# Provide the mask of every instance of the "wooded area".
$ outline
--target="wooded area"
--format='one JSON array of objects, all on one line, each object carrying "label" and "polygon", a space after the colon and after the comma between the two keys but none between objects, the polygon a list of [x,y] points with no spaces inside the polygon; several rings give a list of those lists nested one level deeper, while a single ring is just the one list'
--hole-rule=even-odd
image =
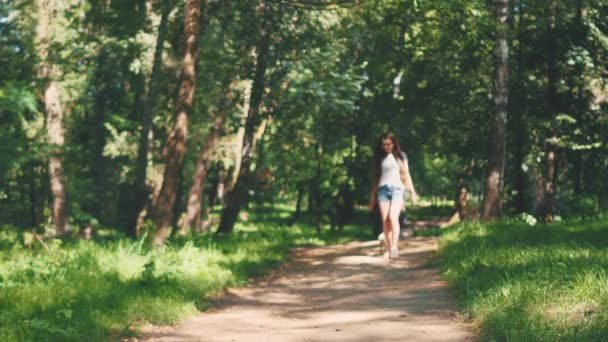
[{"label": "wooded area", "polygon": [[[482,218],[528,213],[551,223],[555,218],[597,213],[608,206],[606,85],[608,36],[607,5],[601,1],[542,2],[526,1],[347,1],[343,2],[299,1],[59,1],[3,1],[0,9],[3,71],[0,81],[2,223],[23,229],[52,227],[58,236],[88,225],[110,227],[136,237],[148,220],[160,245],[181,226],[181,234],[215,231],[230,234],[243,206],[278,202],[293,203],[316,214],[318,223],[348,219],[348,210],[339,204],[367,203],[371,149],[382,132],[391,129],[403,140],[419,190],[428,197],[456,199],[465,191],[479,204]],[[206,222],[210,206],[224,206],[220,222]],[[467,165],[472,165],[462,182],[457,183]]]},{"label": "wooded area", "polygon": [[608,4],[605,0],[229,0],[0,0],[0,235],[0,249],[40,247],[104,234],[161,245],[184,238],[194,239],[235,234],[235,225],[254,212],[260,213],[282,206],[294,208],[285,223],[309,222],[319,233],[349,224],[369,201],[372,152],[383,132],[394,131],[407,155],[414,184],[427,204],[450,203],[454,221],[514,219],[551,224],[570,219],[597,219],[608,210]]}]

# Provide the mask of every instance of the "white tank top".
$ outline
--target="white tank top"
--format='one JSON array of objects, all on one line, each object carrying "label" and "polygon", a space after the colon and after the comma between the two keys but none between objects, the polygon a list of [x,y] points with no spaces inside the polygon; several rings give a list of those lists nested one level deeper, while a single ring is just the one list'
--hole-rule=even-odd
[{"label": "white tank top", "polygon": [[400,176],[400,167],[398,162],[392,153],[389,153],[383,160],[381,166],[381,175],[379,183],[379,186],[390,185],[401,188],[405,188]]}]

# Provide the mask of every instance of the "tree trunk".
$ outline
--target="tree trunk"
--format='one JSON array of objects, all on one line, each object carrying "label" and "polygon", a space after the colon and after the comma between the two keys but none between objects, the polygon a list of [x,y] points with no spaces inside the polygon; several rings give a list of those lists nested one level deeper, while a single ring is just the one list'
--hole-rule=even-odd
[{"label": "tree trunk", "polygon": [[302,211],[302,206],[304,195],[305,183],[301,182],[297,184],[297,196],[295,212],[294,213],[291,220],[291,224],[296,222],[300,219]]},{"label": "tree trunk", "polygon": [[543,214],[544,197],[545,193],[544,188],[544,177],[542,173],[543,169],[539,166],[534,168],[534,203],[535,215],[539,217]]},{"label": "tree trunk", "polygon": [[175,121],[173,129],[168,136],[164,153],[166,165],[161,189],[154,212],[154,221],[156,225],[155,244],[163,245],[170,234],[170,224],[172,220],[172,212],[175,201],[179,183],[179,174],[185,153],[188,130],[188,118],[191,113],[196,84],[196,67],[200,12],[200,0],[187,0],[185,4],[185,12],[184,27],[186,42],[184,57],[182,62],[178,96],[175,105]]},{"label": "tree trunk", "polygon": [[31,220],[30,222],[32,227],[37,227],[43,220],[44,199],[46,196],[45,185],[46,185],[44,181],[39,181],[42,174],[42,164],[36,163],[32,166],[31,166],[27,172],[30,180],[29,185],[30,210]]},{"label": "tree trunk", "polygon": [[[183,205],[182,206],[183,198],[183,187],[184,177],[183,175],[184,165],[182,162],[180,170],[177,173],[178,179],[177,186],[177,190],[171,216],[172,218],[170,225],[172,227],[178,226],[179,215],[182,211]],[[172,229],[170,232],[170,238],[175,234],[176,230]]]},{"label": "tree trunk", "polygon": [[309,189],[308,194],[307,209],[307,213],[309,216],[313,216],[314,214],[315,203],[314,196],[314,180],[310,180],[308,186]]},{"label": "tree trunk", "polygon": [[322,159],[323,155],[322,148],[318,143],[317,148],[318,155],[317,156],[317,164],[315,176],[312,186],[313,188],[312,192],[313,192],[314,205],[313,209],[314,219],[314,224],[316,227],[318,234],[321,234],[322,224],[323,206],[324,204],[322,200],[321,187],[322,165]]},{"label": "tree trunk", "polygon": [[490,153],[488,163],[488,169],[485,194],[484,198],[482,214],[482,219],[498,218],[501,214],[502,208],[502,201],[501,196],[504,183],[504,171],[506,147],[506,134],[508,99],[508,59],[509,55],[508,36],[509,0],[495,0],[496,39],[494,55],[495,59],[495,66],[493,88],[493,113],[490,144]]},{"label": "tree trunk", "polygon": [[[526,212],[527,207],[526,202],[527,183],[526,176],[522,167],[524,163],[524,142],[525,137],[520,132],[516,134],[518,138],[515,142],[516,145],[513,154],[513,172],[515,173],[514,178],[514,188],[516,192],[514,200],[515,210],[518,213]],[[521,125],[519,130],[522,130]]]},{"label": "tree trunk", "polygon": [[460,174],[459,177],[455,199],[455,212],[458,216],[458,220],[465,220],[467,216],[466,209],[468,204],[469,192],[469,186],[467,180],[472,174],[476,162],[474,158],[470,163],[466,165]]},{"label": "tree trunk", "polygon": [[106,159],[103,154],[106,141],[106,128],[104,124],[107,120],[107,115],[111,108],[108,108],[113,95],[112,75],[107,72],[108,66],[111,62],[108,50],[105,46],[100,46],[96,60],[96,65],[93,79],[94,87],[94,103],[92,112],[87,123],[87,128],[91,145],[90,162],[91,175],[93,182],[93,190],[96,194],[96,200],[90,202],[86,208],[87,212],[91,212],[93,216],[99,219],[104,217],[104,213],[107,206],[106,195]]},{"label": "tree trunk", "polygon": [[226,183],[225,184],[224,190],[229,192],[233,189],[236,183],[240,170],[242,159],[242,148],[245,135],[245,127],[248,113],[250,108],[251,98],[251,80],[245,80],[243,98],[244,98],[241,117],[240,118],[240,126],[237,132],[234,144],[234,166],[229,175]]},{"label": "tree trunk", "polygon": [[63,150],[64,140],[63,111],[59,96],[59,85],[55,78],[56,69],[53,62],[50,47],[53,35],[53,18],[57,5],[54,0],[40,0],[37,2],[38,8],[38,19],[37,32],[38,38],[37,51],[41,61],[39,75],[44,85],[44,102],[46,117],[46,126],[49,146],[51,144],[51,151],[49,155],[49,175],[52,199],[52,221],[57,235],[63,235],[67,229],[67,201],[66,197],[67,191],[63,165]]},{"label": "tree trunk", "polygon": [[584,193],[585,189],[583,185],[584,184],[585,170],[584,158],[583,151],[575,151],[574,156],[573,154],[574,160],[574,182],[573,186],[574,194],[577,196],[581,195],[581,193]]},{"label": "tree trunk", "polygon": [[[555,0],[549,0],[547,4],[548,18],[547,39],[548,43],[547,60],[547,96],[546,100],[547,118],[550,123],[557,113],[557,86],[559,81],[559,77],[557,61],[557,43],[556,20],[556,5]],[[549,223],[553,222],[553,215],[556,175],[556,160],[557,148],[550,138],[554,137],[555,133],[551,128],[545,142],[545,163],[544,196],[543,215],[545,222]]]},{"label": "tree trunk", "polygon": [[229,184],[229,170],[223,167],[218,170],[218,181],[214,196],[210,196],[210,205],[212,206],[218,203],[223,207],[225,204],[225,194]]},{"label": "tree trunk", "polygon": [[[517,102],[521,104],[515,110],[511,112],[513,118],[511,127],[514,135],[513,168],[514,176],[514,188],[516,192],[514,200],[514,205],[516,213],[521,213],[526,212],[528,206],[526,205],[527,191],[527,179],[523,167],[527,141],[527,128],[524,119],[524,108],[525,96],[522,89],[517,89],[514,95],[518,98],[513,98],[509,103]],[[525,32],[523,27],[524,23],[525,9],[522,2],[524,0],[519,0],[517,8],[518,13],[517,34],[518,45],[517,56],[517,74],[515,78],[515,84],[522,81],[525,75],[524,71],[525,57],[523,50],[523,40]]]},{"label": "tree trunk", "polygon": [[544,194],[544,204],[543,209],[544,221],[547,223],[553,223],[553,209],[554,203],[555,185],[557,158],[557,152],[555,146],[551,144],[547,144],[545,152],[546,163],[545,166]]},{"label": "tree trunk", "polygon": [[222,213],[220,224],[217,233],[232,233],[242,205],[250,185],[252,176],[250,168],[255,149],[255,137],[257,124],[261,121],[260,114],[263,95],[265,87],[265,75],[267,68],[267,61],[271,39],[272,15],[268,7],[262,5],[261,11],[263,18],[261,32],[261,36],[257,48],[256,69],[251,91],[251,99],[245,125],[245,132],[241,149],[242,160],[235,185],[228,198],[228,202]]},{"label": "tree trunk", "polygon": [[192,185],[188,197],[187,211],[186,215],[180,224],[180,235],[187,235],[193,226],[197,232],[201,226],[201,204],[203,191],[207,174],[211,160],[211,155],[215,148],[219,140],[220,135],[223,130],[226,116],[231,104],[233,95],[230,88],[232,80],[229,76],[224,83],[224,90],[225,96],[215,114],[213,125],[199,153],[196,168],[192,180]]},{"label": "tree trunk", "polygon": [[191,228],[196,228],[200,227],[201,213],[202,195],[212,152],[219,138],[219,129],[216,118],[216,122],[212,131],[205,140],[198,155],[196,167],[192,179],[192,184],[189,192],[186,213],[185,217],[179,222],[180,230],[180,235],[184,236],[188,234]]},{"label": "tree trunk", "polygon": [[[574,194],[578,196],[585,192],[585,159],[586,153],[583,149],[578,151],[573,151],[574,163]],[[585,73],[581,72],[578,76],[578,81],[576,86],[577,90],[576,103],[576,111],[578,118],[582,119],[589,108],[589,99],[587,98],[585,88],[586,84]],[[577,2],[575,23],[577,39],[580,41],[587,39],[586,25],[583,20],[584,0],[578,0]]]},{"label": "tree trunk", "polygon": [[143,101],[142,121],[142,125],[140,133],[137,159],[135,167],[135,182],[134,186],[135,200],[133,207],[133,212],[131,213],[128,232],[131,237],[136,237],[139,229],[139,218],[143,210],[147,207],[148,197],[148,191],[146,186],[149,143],[149,138],[151,131],[153,114],[156,106],[158,95],[158,86],[160,81],[163,47],[167,30],[168,17],[171,9],[171,0],[163,0],[161,19],[159,26],[152,69],[147,88],[147,93]]}]

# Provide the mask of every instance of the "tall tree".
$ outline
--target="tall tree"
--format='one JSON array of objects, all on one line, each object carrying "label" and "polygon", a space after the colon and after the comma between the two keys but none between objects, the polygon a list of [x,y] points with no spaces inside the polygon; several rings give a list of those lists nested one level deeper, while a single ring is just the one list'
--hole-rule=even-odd
[{"label": "tall tree", "polygon": [[67,228],[67,200],[66,196],[67,190],[62,157],[64,141],[63,111],[59,96],[59,85],[57,79],[57,69],[54,59],[52,46],[54,33],[54,19],[58,9],[56,0],[38,0],[37,4],[38,10],[38,24],[37,29],[38,41],[37,48],[40,62],[39,76],[43,83],[44,93],[44,104],[46,116],[46,126],[48,137],[48,142],[51,146],[51,152],[49,156],[49,171],[52,200],[52,221],[58,235],[64,234]]},{"label": "tall tree", "polygon": [[548,138],[545,141],[545,163],[544,182],[543,186],[544,190],[543,217],[545,222],[549,223],[553,222],[554,193],[557,171],[556,173],[557,161],[557,147],[555,143],[555,134],[551,127],[553,120],[557,114],[558,99],[557,88],[559,80],[556,22],[556,5],[555,0],[548,0],[547,5],[547,17],[548,21],[547,34],[547,83],[546,106],[546,112],[550,127],[547,133]]},{"label": "tall tree", "polygon": [[[516,193],[513,199],[513,205],[516,212],[519,213],[525,212],[527,208],[526,201],[526,194],[528,193],[526,176],[523,167],[526,150],[525,150],[527,139],[527,124],[524,116],[526,95],[526,88],[516,86],[511,93],[509,104],[509,109],[512,120],[509,120],[509,130],[513,131],[512,138],[513,159],[511,171],[513,175],[513,188]],[[524,48],[525,42],[525,26],[526,9],[522,0],[518,0],[515,9],[517,13],[517,25],[516,29],[517,49],[514,53],[516,59],[513,64],[517,65],[515,73],[511,80],[511,85],[517,85],[524,80],[526,64]]]},{"label": "tall tree", "polygon": [[235,185],[240,171],[242,159],[242,148],[245,135],[245,124],[249,112],[251,99],[251,80],[245,80],[246,83],[243,96],[243,104],[241,113],[239,115],[239,120],[240,126],[236,134],[234,146],[234,167],[230,174],[227,178],[225,187],[227,191],[231,191]]},{"label": "tall tree", "polygon": [[182,61],[178,95],[175,104],[175,120],[174,125],[167,138],[164,154],[165,160],[165,168],[162,186],[156,204],[153,216],[156,227],[154,242],[160,245],[165,243],[170,234],[170,226],[179,183],[180,172],[185,152],[188,132],[188,121],[191,114],[196,84],[196,67],[201,5],[201,0],[187,0],[184,7],[185,19],[184,17],[185,47],[184,56]]},{"label": "tall tree", "polygon": [[192,178],[192,183],[188,197],[186,215],[180,224],[180,235],[186,235],[191,228],[199,229],[201,225],[201,204],[204,187],[207,174],[211,161],[211,156],[219,141],[220,135],[224,128],[224,124],[234,96],[230,89],[232,81],[231,77],[226,77],[223,88],[224,92],[223,98],[214,114],[212,127],[199,152],[195,171]]},{"label": "tall tree", "polygon": [[508,95],[508,63],[509,55],[508,34],[509,0],[495,0],[494,6],[495,24],[495,46],[494,53],[495,63],[493,89],[493,100],[492,123],[490,134],[490,143],[485,195],[483,203],[482,214],[483,219],[495,218],[501,215],[502,207],[502,201],[501,197],[504,183],[504,172],[506,148]]},{"label": "tall tree", "polygon": [[143,100],[142,123],[139,140],[138,148],[137,161],[135,167],[135,204],[130,218],[129,227],[129,234],[134,237],[137,235],[138,221],[142,210],[146,207],[148,194],[146,186],[148,158],[149,144],[149,136],[151,132],[153,112],[156,107],[160,81],[163,49],[167,31],[169,13],[172,7],[171,0],[163,0],[161,19],[159,25],[152,68],[145,95]]},{"label": "tall tree", "polygon": [[260,34],[256,50],[256,60],[255,73],[252,85],[250,102],[245,124],[245,130],[241,148],[241,163],[236,182],[228,198],[228,202],[223,210],[218,233],[231,233],[233,229],[250,185],[252,174],[250,168],[254,156],[255,146],[255,135],[258,124],[261,122],[261,106],[266,83],[266,72],[268,65],[268,58],[274,24],[273,12],[271,7],[263,0],[258,9],[260,19]]}]

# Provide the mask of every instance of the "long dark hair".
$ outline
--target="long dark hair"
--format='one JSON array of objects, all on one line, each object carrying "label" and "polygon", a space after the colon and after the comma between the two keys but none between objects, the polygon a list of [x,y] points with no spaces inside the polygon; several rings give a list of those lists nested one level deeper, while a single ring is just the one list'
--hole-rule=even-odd
[{"label": "long dark hair", "polygon": [[379,181],[381,174],[381,165],[383,160],[387,154],[383,148],[383,140],[391,140],[394,146],[392,153],[397,160],[403,160],[403,155],[401,147],[395,135],[391,132],[388,132],[382,135],[374,149],[374,153],[372,167],[372,178],[375,183]]}]

